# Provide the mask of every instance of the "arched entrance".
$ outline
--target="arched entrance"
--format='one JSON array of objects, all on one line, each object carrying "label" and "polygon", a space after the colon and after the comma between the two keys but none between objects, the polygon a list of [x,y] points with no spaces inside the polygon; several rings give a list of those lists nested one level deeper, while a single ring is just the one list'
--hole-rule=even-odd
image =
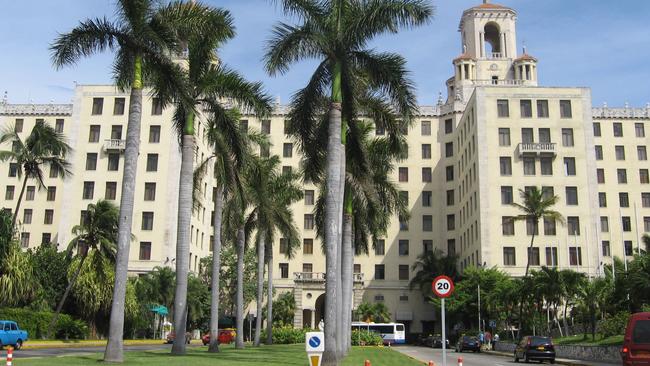
[{"label": "arched entrance", "polygon": [[494,22],[489,22],[484,26],[485,40],[486,46],[489,45],[490,49],[486,49],[487,55],[502,54],[503,52],[501,45],[501,35],[500,28],[498,24]]},{"label": "arched entrance", "polygon": [[315,305],[315,318],[316,328],[318,328],[318,325],[322,319],[324,322],[324,311],[326,304],[325,294],[321,294],[316,300]]}]

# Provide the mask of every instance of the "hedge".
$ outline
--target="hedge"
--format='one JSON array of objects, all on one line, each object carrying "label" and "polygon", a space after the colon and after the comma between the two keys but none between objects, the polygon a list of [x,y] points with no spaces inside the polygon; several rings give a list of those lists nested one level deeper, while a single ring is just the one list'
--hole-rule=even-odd
[{"label": "hedge", "polygon": [[[5,320],[11,320],[17,322],[19,327],[27,331],[30,339],[42,339],[46,334],[53,315],[53,312],[43,311],[35,311],[27,309],[15,308],[2,308],[0,311],[0,319]],[[55,338],[60,339],[81,339],[86,337],[88,332],[88,327],[83,321],[77,320],[66,314],[60,314],[55,325],[54,334]]]},{"label": "hedge", "polygon": [[352,330],[351,339],[353,346],[379,346],[383,345],[383,339],[378,333],[370,331],[364,330]]},{"label": "hedge", "polygon": [[274,327],[272,331],[273,344],[297,344],[305,342],[305,337],[307,332],[312,331],[309,329],[305,329],[295,328],[288,326],[283,327]]}]

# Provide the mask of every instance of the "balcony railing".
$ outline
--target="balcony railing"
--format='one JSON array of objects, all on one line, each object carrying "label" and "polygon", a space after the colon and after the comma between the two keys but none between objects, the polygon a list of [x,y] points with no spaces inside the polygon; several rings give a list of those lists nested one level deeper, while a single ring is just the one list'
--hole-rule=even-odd
[{"label": "balcony railing", "polygon": [[104,141],[104,150],[124,150],[126,145],[126,141],[125,140],[117,139],[108,139]]},{"label": "balcony railing", "polygon": [[550,155],[552,156],[556,155],[556,143],[520,143],[518,146],[519,155]]},{"label": "balcony railing", "polygon": [[[294,272],[294,281],[299,282],[326,282],[326,273],[320,272]],[[353,273],[353,278],[354,282],[363,282],[363,273]]]},{"label": "balcony railing", "polygon": [[504,58],[502,53],[500,52],[491,52],[487,53],[487,58],[490,59],[500,59]]},{"label": "balcony railing", "polygon": [[512,79],[478,79],[473,81],[475,85],[488,85],[509,86],[520,86],[524,84],[522,80]]}]

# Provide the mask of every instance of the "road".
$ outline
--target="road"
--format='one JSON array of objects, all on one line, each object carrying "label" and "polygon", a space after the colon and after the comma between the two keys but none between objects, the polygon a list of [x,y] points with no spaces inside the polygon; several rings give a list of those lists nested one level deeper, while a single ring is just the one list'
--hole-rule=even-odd
[{"label": "road", "polygon": [[[26,348],[14,352],[14,359],[37,357],[55,357],[77,355],[84,355],[98,353],[103,353],[105,349],[105,346],[95,346],[93,347],[56,348],[38,349],[32,349]],[[171,350],[171,344],[161,344],[159,345],[138,345],[126,346],[124,347],[126,351],[137,351],[160,350]],[[194,341],[197,342],[189,347],[200,346],[200,341]]]},{"label": "road", "polygon": [[[466,352],[462,353],[457,353],[452,350],[447,350],[447,366],[457,366],[458,357],[463,357],[463,366],[512,366],[516,365],[512,357],[509,357],[479,353],[480,354]],[[431,360],[438,366],[442,366],[442,350],[425,347],[409,346],[400,346],[393,349],[424,362]],[[580,364],[595,366],[611,366],[615,364],[593,363],[585,361]]]}]

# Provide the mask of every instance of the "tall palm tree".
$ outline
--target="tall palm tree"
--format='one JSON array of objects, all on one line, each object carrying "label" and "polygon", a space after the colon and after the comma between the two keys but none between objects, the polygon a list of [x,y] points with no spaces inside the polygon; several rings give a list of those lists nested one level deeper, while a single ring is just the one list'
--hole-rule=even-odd
[{"label": "tall palm tree", "polygon": [[[262,324],[262,316],[264,292],[263,284],[264,280],[264,267],[268,259],[265,252],[267,245],[274,242],[278,230],[284,239],[288,241],[291,249],[296,248],[299,244],[300,236],[294,223],[293,214],[290,206],[302,198],[303,194],[301,187],[296,184],[298,174],[279,174],[280,159],[275,155],[267,159],[255,159],[248,170],[246,182],[247,196],[250,200],[251,210],[248,215],[249,221],[253,222],[256,230],[257,252],[257,312],[254,345],[259,347]],[[267,315],[267,327],[272,327],[272,308]],[[269,287],[272,287],[272,280],[269,275]],[[272,303],[272,294],[267,300]],[[290,257],[294,250],[288,250]],[[268,263],[270,268],[273,263]]]},{"label": "tall palm tree", "polygon": [[[180,79],[180,67],[170,60],[169,54],[181,52],[179,38],[174,30],[179,24],[192,24],[197,27],[201,27],[202,13],[189,10],[168,19],[175,19],[175,22],[165,22],[161,16],[162,10],[154,0],[118,0],[117,5],[117,18],[113,21],[106,18],[97,18],[84,20],[70,32],[59,35],[51,47],[53,64],[58,68],[76,63],[81,57],[85,57],[108,50],[115,52],[113,67],[114,78],[118,87],[122,90],[130,91],[124,167],[120,205],[120,216],[115,273],[115,283],[111,311],[109,337],[104,357],[104,361],[123,362],[123,346],[124,310],[135,188],[135,184],[140,138],[143,86],[152,86],[164,105],[168,101],[164,97],[172,94],[164,91],[183,89],[178,83]],[[166,6],[174,7],[173,3]]]},{"label": "tall palm tree", "polygon": [[43,120],[37,121],[27,138],[23,141],[12,126],[5,127],[0,133],[0,145],[7,143],[12,143],[12,150],[0,150],[0,161],[10,161],[16,164],[16,173],[19,178],[24,175],[21,189],[12,218],[11,225],[15,227],[25,189],[29,179],[35,179],[40,188],[45,188],[42,166],[47,165],[56,172],[56,176],[63,178],[70,174],[70,165],[66,159],[67,155],[71,150],[63,134],[57,131]]},{"label": "tall palm tree", "polygon": [[111,263],[115,261],[116,248],[119,216],[119,208],[109,201],[104,200],[100,200],[93,204],[89,204],[80,224],[76,225],[72,228],[72,233],[74,237],[69,244],[67,249],[70,256],[75,250],[80,259],[76,269],[71,276],[67,287],[59,303],[48,327],[48,339],[50,336],[54,325],[72,288],[74,287],[77,280],[86,260],[91,252],[98,252],[90,257],[97,262],[91,265],[96,268],[103,268],[104,262],[107,258]]},{"label": "tall palm tree", "polygon": [[[340,356],[343,343],[336,333],[341,324],[336,313],[338,306],[337,293],[341,291],[337,276],[340,272],[340,257],[341,213],[343,206],[345,164],[342,145],[346,137],[342,132],[342,117],[352,122],[353,111],[347,108],[353,101],[354,77],[353,69],[362,70],[368,75],[368,80],[397,104],[398,112],[415,107],[398,103],[412,100],[404,97],[410,94],[409,84],[402,83],[403,65],[400,58],[393,55],[379,54],[366,48],[369,41],[379,34],[390,32],[395,33],[399,28],[419,25],[429,20],[432,8],[422,0],[399,1],[395,0],[367,1],[341,0],[323,2],[314,0],[280,0],[284,12],[295,17],[302,23],[296,27],[282,22],[275,27],[265,55],[267,71],[271,74],[286,73],[292,63],[306,59],[317,59],[319,64],[306,87],[294,96],[294,112],[307,117],[306,122],[310,121],[317,107],[312,103],[330,88],[329,106],[320,112],[329,115],[325,181],[327,186],[326,205],[326,268],[330,275],[326,284],[326,295],[330,303],[325,311],[325,345],[324,366],[335,364]],[[309,135],[309,129],[302,131]]]}]

